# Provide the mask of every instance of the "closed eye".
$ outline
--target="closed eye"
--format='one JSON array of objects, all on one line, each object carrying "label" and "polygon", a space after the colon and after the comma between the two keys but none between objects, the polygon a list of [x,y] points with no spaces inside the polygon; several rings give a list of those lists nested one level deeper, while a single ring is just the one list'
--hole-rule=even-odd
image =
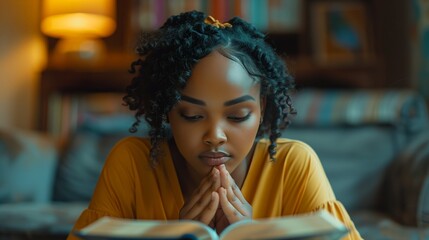
[{"label": "closed eye", "polygon": [[245,121],[249,119],[251,115],[250,111],[248,114],[243,117],[232,116],[228,116],[228,119],[233,121],[236,122],[241,122]]},{"label": "closed eye", "polygon": [[187,121],[188,121],[192,122],[197,121],[203,118],[203,116],[199,115],[186,115],[182,113],[181,112],[180,116]]}]

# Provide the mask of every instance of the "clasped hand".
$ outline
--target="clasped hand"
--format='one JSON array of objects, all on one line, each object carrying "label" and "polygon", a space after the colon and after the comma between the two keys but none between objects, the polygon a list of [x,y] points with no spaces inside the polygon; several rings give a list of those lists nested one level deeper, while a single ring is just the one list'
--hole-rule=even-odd
[{"label": "clasped hand", "polygon": [[[252,206],[246,201],[234,180],[226,169],[225,165],[215,166],[210,173],[203,179],[197,189],[192,194],[188,201],[184,205],[180,212],[180,219],[191,219],[200,221],[210,226],[215,227],[218,232],[220,232],[227,226],[232,223],[245,219],[252,219]],[[223,222],[227,220],[227,223]]]}]

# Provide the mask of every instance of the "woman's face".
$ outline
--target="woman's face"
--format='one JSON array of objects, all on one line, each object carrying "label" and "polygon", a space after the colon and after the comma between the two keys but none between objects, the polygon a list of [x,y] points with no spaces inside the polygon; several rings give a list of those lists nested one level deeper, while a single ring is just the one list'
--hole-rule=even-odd
[{"label": "woman's face", "polygon": [[178,149],[183,156],[188,165],[199,178],[203,177],[216,165],[224,164],[231,174],[246,157],[253,145],[258,129],[261,116],[260,85],[251,78],[242,65],[225,57],[215,50],[196,64],[185,88],[182,92],[182,99],[172,109],[168,115],[174,139]]}]

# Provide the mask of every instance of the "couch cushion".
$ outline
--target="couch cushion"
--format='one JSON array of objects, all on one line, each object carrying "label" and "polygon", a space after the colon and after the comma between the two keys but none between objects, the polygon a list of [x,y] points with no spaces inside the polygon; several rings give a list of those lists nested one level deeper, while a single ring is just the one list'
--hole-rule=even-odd
[{"label": "couch cushion", "polygon": [[90,200],[105,160],[110,150],[118,140],[130,134],[128,131],[135,119],[131,114],[115,113],[106,114],[86,113],[82,117],[77,130],[74,134],[68,141],[60,160],[55,186],[54,199],[60,201],[88,201]]},{"label": "couch cushion", "polygon": [[90,200],[106,157],[107,157],[108,153],[115,143],[125,135],[119,134],[105,135],[89,131],[79,131],[72,137],[61,158],[55,185],[54,200],[59,201],[88,201]]},{"label": "couch cushion", "polygon": [[51,201],[53,185],[57,163],[57,152],[54,141],[46,136],[33,132],[27,132],[22,130],[12,129],[6,130],[4,129],[0,131],[0,203],[21,202],[46,202]]},{"label": "couch cushion", "polygon": [[283,131],[282,136],[294,139],[298,139],[307,143],[313,148],[319,157],[336,196],[344,205],[349,210],[353,210],[378,207],[378,200],[381,188],[385,175],[384,173],[395,155],[398,144],[393,133],[389,127],[364,125],[357,127],[339,126],[326,127],[290,128]]}]

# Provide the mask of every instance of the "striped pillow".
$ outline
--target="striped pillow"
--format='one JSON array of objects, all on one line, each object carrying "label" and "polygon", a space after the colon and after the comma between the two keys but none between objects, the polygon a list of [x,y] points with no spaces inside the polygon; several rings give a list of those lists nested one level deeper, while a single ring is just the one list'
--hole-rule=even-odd
[{"label": "striped pillow", "polygon": [[420,95],[413,91],[409,90],[326,90],[306,89],[297,92],[293,98],[293,103],[298,113],[292,120],[292,125],[303,125],[328,126],[341,124],[346,125],[377,124],[399,124],[404,122],[415,121],[411,124],[426,124],[427,112],[425,101]]}]

